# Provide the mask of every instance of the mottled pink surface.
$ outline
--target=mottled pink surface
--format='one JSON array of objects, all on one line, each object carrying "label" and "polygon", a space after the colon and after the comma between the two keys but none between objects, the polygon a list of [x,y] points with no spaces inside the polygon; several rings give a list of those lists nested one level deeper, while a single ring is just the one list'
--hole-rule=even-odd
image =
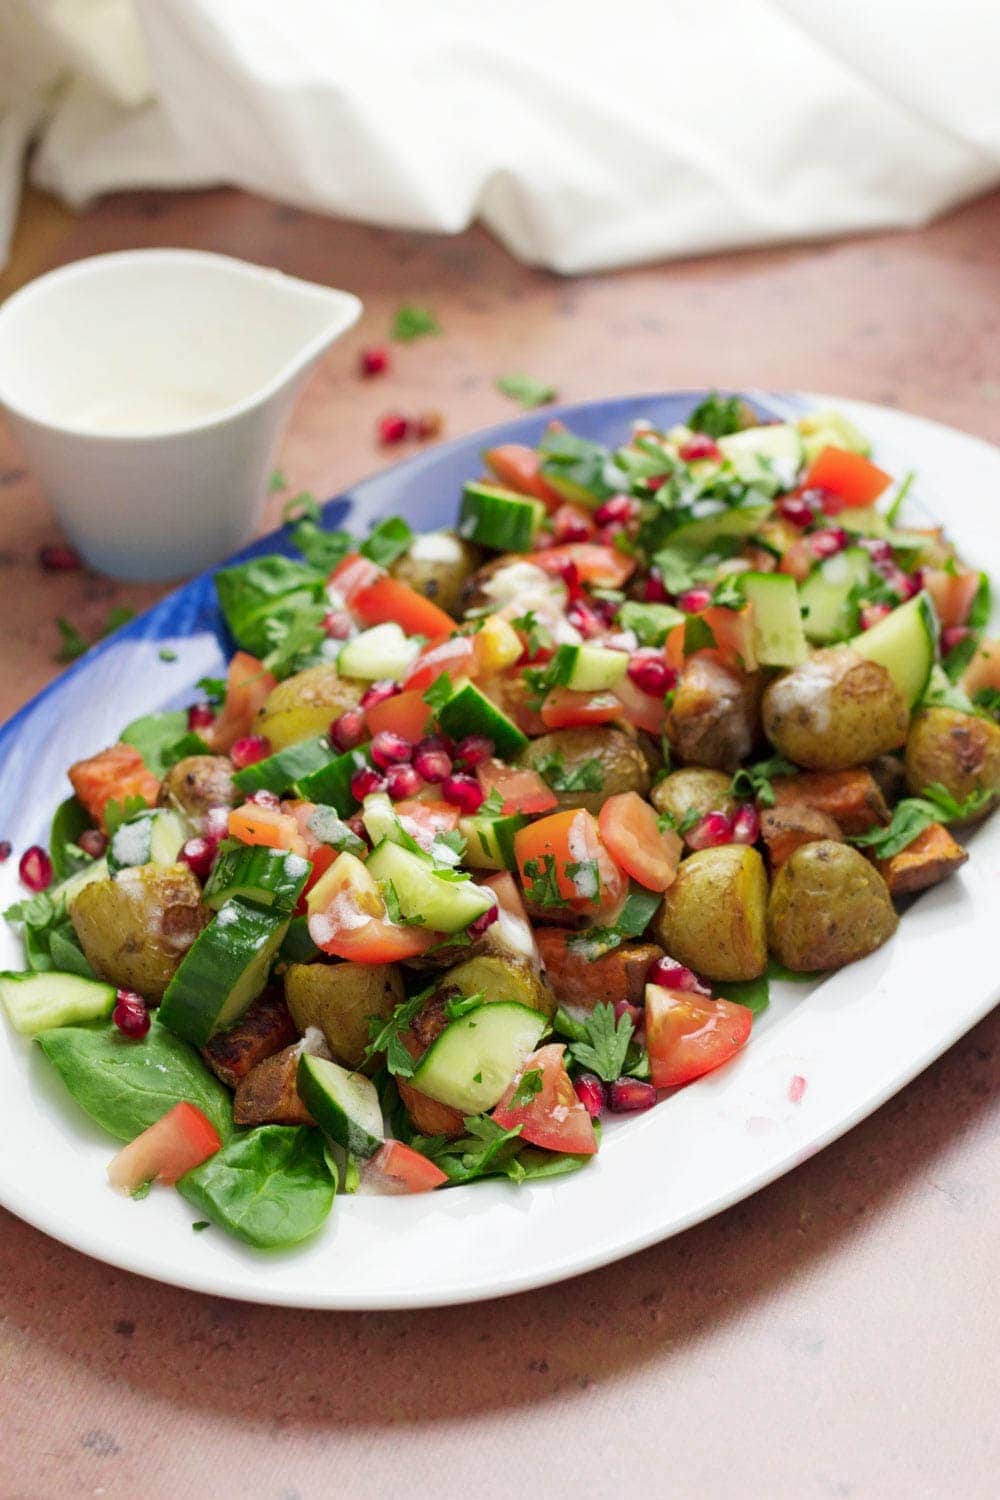
[{"label": "mottled pink surface", "polygon": [[[993,1497],[1000,1487],[998,1430],[1000,1015],[994,1014],[868,1122],[750,1201],[664,1245],[571,1283],[492,1304],[413,1314],[319,1314],[260,1308],[185,1294],[97,1265],[0,1213],[0,1499],[77,1496],[278,1500],[428,1495],[588,1500],[606,1497]],[[516,368],[556,381],[564,398],[704,383],[811,387],[898,405],[1000,438],[1000,374],[995,356],[1000,284],[1000,197],[988,198],[926,231],[833,245],[713,259],[567,282],[516,266],[480,232],[444,241],[320,221],[235,193],[117,198],[82,216],[60,258],[136,244],[188,244],[239,253],[358,290],[370,308],[359,330],[333,352],[301,403],[282,463],[291,485],[329,493],[385,460],[372,446],[373,420],[386,407],[440,407],[453,434],[497,419],[511,410],[492,390],[493,374]],[[0,712],[8,712],[52,675],[56,611],[95,629],[112,601],[147,602],[157,591],[72,574],[40,580],[34,550],[56,536],[49,516],[0,435],[0,581],[5,601]],[[434,303],[446,333],[398,352],[392,381],[358,383],[352,369],[358,348],[383,340],[388,312],[403,298]]]}]

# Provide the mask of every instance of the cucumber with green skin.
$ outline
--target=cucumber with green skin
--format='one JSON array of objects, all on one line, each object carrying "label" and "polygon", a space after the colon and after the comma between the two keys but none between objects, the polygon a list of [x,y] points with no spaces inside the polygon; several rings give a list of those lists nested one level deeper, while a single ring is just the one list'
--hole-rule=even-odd
[{"label": "cucumber with green skin", "polygon": [[77,975],[47,971],[36,973],[0,973],[0,1005],[6,1012],[12,1026],[21,1035],[32,1036],[57,1027],[80,1025],[107,1017],[115,1006],[115,986]]},{"label": "cucumber with green skin", "polygon": [[721,540],[752,535],[772,513],[773,505],[761,505],[735,507],[683,524],[672,531],[664,538],[664,545],[672,549],[679,549],[699,557],[704,553],[711,551],[713,546]]},{"label": "cucumber with green skin", "polygon": [[594,692],[609,689],[624,676],[628,665],[628,655],[624,652],[587,644],[563,644],[558,649],[550,664],[552,685],[565,686],[575,691]]},{"label": "cucumber with green skin", "polygon": [[793,578],[786,574],[749,572],[740,576],[744,596],[753,609],[753,647],[758,665],[762,667],[793,667],[804,661],[808,654],[797,586]]},{"label": "cucumber with green skin", "polygon": [[492,906],[495,900],[492,892],[474,884],[470,878],[452,878],[451,872],[437,869],[426,855],[416,853],[386,839],[372,853],[366,862],[366,870],[377,881],[393,888],[403,919],[435,931],[454,933],[463,930]]},{"label": "cucumber with green skin", "polygon": [[159,1011],[160,1022],[175,1034],[197,1046],[203,1046],[215,1032],[234,1024],[265,986],[271,964],[285,936],[290,921],[286,914],[270,911],[236,896],[225,904],[188,951],[166,989]]},{"label": "cucumber with green skin", "polygon": [[338,1145],[358,1156],[369,1157],[379,1149],[385,1138],[381,1109],[375,1085],[363,1074],[349,1070],[332,1061],[305,1053],[299,1060],[296,1079],[297,1093],[318,1126]]},{"label": "cucumber with green skin", "polygon": [[246,797],[259,790],[268,790],[277,794],[286,792],[303,778],[327,765],[336,755],[326,734],[316,736],[286,747],[269,756],[238,771],[233,777],[233,785]]},{"label": "cucumber with green skin", "polygon": [[820,563],[800,587],[800,601],[806,634],[810,641],[823,645],[846,638],[858,626],[858,609],[851,603],[855,586],[866,583],[871,573],[870,557],[862,547],[850,547]]},{"label": "cucumber with green skin", "polygon": [[463,818],[459,822],[459,831],[466,841],[463,863],[474,869],[502,870],[515,868],[514,839],[517,832],[528,823],[529,819],[521,813],[493,818],[475,815]]},{"label": "cucumber with green skin", "polygon": [[295,853],[259,846],[249,846],[232,840],[222,845],[203,893],[204,903],[217,910],[233,897],[240,897],[286,915],[292,914],[312,867],[307,859]]},{"label": "cucumber with green skin", "polygon": [[298,796],[306,800],[331,806],[342,817],[349,817],[359,805],[350,788],[351,779],[357,770],[372,763],[370,744],[365,744],[336,757],[325,765],[300,779],[295,788]]},{"label": "cucumber with green skin", "polygon": [[167,865],[174,864],[187,837],[187,832],[178,814],[166,807],[141,813],[118,826],[109,842],[106,856],[108,872],[113,875],[122,869],[152,863]]},{"label": "cucumber with green skin", "polygon": [[497,1001],[479,1006],[449,1024],[421,1057],[411,1079],[412,1086],[429,1097],[471,1116],[494,1108],[527,1058],[535,1049],[549,1027],[546,1018],[537,1011],[515,1002]]},{"label": "cucumber with green skin", "polygon": [[885,667],[911,707],[916,704],[926,689],[935,660],[939,627],[937,616],[929,595],[923,591],[897,608],[872,628],[855,637],[850,643],[860,655]]},{"label": "cucumber with green skin", "polygon": [[460,740],[471,735],[481,735],[492,740],[497,754],[503,759],[512,760],[528,745],[528,738],[493,702],[472,683],[465,683],[438,710],[438,719],[442,730],[453,739]]},{"label": "cucumber with green skin", "polygon": [[543,502],[498,485],[476,481],[465,483],[457,527],[459,535],[465,540],[503,552],[526,552],[530,550],[544,519],[545,509]]}]

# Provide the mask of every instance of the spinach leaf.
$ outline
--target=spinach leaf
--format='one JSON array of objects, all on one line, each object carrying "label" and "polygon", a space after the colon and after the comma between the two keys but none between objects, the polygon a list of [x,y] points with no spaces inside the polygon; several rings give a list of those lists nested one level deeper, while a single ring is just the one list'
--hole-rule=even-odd
[{"label": "spinach leaf", "polygon": [[628,939],[638,937],[644,932],[656,911],[662,898],[660,894],[648,891],[634,883],[614,923],[609,926],[594,926],[572,935],[566,942],[572,951],[592,963]]},{"label": "spinach leaf", "polygon": [[373,528],[365,542],[358,548],[359,553],[381,567],[388,567],[408,550],[413,540],[413,533],[407,522],[400,517],[389,517],[379,523]]},{"label": "spinach leaf", "polygon": [[558,395],[555,387],[524,373],[519,372],[497,377],[495,384],[500,393],[515,401],[527,410],[535,409],[554,401]]},{"label": "spinach leaf", "polygon": [[277,554],[271,554],[218,571],[214,578],[220,607],[230,631],[240,646],[258,656],[263,656],[274,644],[273,623],[276,618],[288,622],[303,606],[318,603],[322,598],[326,575],[322,570]]},{"label": "spinach leaf", "polygon": [[213,1156],[178,1180],[177,1190],[202,1214],[246,1243],[258,1249],[279,1249],[294,1245],[317,1232],[333,1206],[337,1183],[325,1151],[322,1133],[306,1126],[292,1127],[265,1124],[236,1137]]},{"label": "spinach leaf", "polygon": [[129,1041],[113,1026],[55,1028],[38,1037],[39,1044],[77,1102],[103,1128],[118,1140],[131,1141],[178,1102],[188,1101],[203,1111],[225,1141],[233,1132],[230,1097],[226,1089],[209,1072],[194,1049],[155,1020],[143,1041]]},{"label": "spinach leaf", "polygon": [[750,1009],[754,1017],[766,1010],[770,1002],[768,972],[756,978],[746,981],[719,983],[716,987],[721,997],[742,1005]]},{"label": "spinach leaf", "polygon": [[93,979],[97,978],[82,950],[71,922],[67,919],[64,924],[53,929],[49,938],[49,951],[52,967],[56,972],[75,974],[85,978]]},{"label": "spinach leaf", "polygon": [[75,796],[71,796],[59,805],[53,817],[50,833],[49,850],[56,880],[62,882],[90,861],[77,847],[80,834],[93,826],[91,818]]},{"label": "spinach leaf", "polygon": [[932,783],[924,788],[922,796],[905,798],[896,805],[889,824],[852,836],[850,840],[853,844],[873,849],[878,858],[885,859],[892,857],[910,844],[934,822],[962,822],[978,814],[990,802],[990,793],[986,791],[973,791],[966,799],[957,799],[940,783]]},{"label": "spinach leaf", "polygon": [[162,778],[171,762],[165,757],[167,753],[187,732],[187,716],[183,710],[152,713],[132,722],[121,731],[120,739],[137,749],[148,769],[156,776]]}]

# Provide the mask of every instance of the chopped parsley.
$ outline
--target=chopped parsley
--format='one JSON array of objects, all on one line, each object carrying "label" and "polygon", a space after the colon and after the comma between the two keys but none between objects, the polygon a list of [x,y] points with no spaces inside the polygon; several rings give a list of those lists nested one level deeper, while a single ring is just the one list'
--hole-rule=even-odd
[{"label": "chopped parsley", "polygon": [[415,303],[405,303],[400,305],[395,314],[390,332],[391,339],[401,342],[410,342],[418,338],[431,335],[440,335],[442,331],[436,316],[430,308]]},{"label": "chopped parsley", "polygon": [[687,426],[714,439],[729,435],[755,423],[756,418],[746,403],[739,396],[725,398],[713,390],[691,413],[687,420]]},{"label": "chopped parsley", "polygon": [[518,1108],[530,1105],[534,1098],[543,1090],[543,1077],[540,1069],[535,1068],[524,1072],[518,1082],[509,1102],[509,1107]]},{"label": "chopped parsley", "polygon": [[764,807],[772,807],[775,801],[775,793],[771,782],[776,778],[796,776],[798,768],[780,756],[776,755],[751,766],[739,769],[732,778],[731,793],[736,798],[756,797]]},{"label": "chopped parsley", "polygon": [[525,634],[529,658],[535,657],[540,651],[549,650],[553,644],[553,639],[551,633],[546,626],[538,622],[535,611],[529,610],[526,614],[511,621],[512,626]]},{"label": "chopped parsley", "polygon": [[363,1054],[362,1064],[385,1052],[387,1071],[398,1076],[411,1077],[416,1064],[401,1040],[401,1033],[408,1031],[430,993],[430,989],[425,989],[399,1004],[388,1018],[374,1016],[369,1019],[370,1040]]},{"label": "chopped parsley", "polygon": [[475,817],[494,818],[503,815],[504,801],[498,787],[494,786],[476,811]]},{"label": "chopped parsley", "polygon": [[563,907],[569,904],[560,891],[554,855],[546,854],[540,859],[534,859],[527,861],[524,867],[525,885],[525,893],[532,904],[542,908]]},{"label": "chopped parsley", "polygon": [[484,991],[479,991],[471,995],[454,995],[445,1002],[445,1015],[448,1021],[460,1019],[472,1011],[480,1007],[484,1002]]},{"label": "chopped parsley", "polygon": [[390,517],[375,525],[364,543],[358,549],[360,554],[381,567],[388,567],[409,550],[413,540],[413,533],[407,522],[401,517]]},{"label": "chopped parsley", "polygon": [[975,815],[989,805],[993,795],[987,790],[976,791],[960,802],[940,783],[933,783],[925,788],[921,797],[903,799],[896,805],[889,825],[872,829],[851,838],[853,844],[871,849],[878,859],[888,859],[907,847],[934,822],[961,822]]},{"label": "chopped parsley", "polygon": [[207,700],[214,703],[220,703],[225,699],[227,690],[227,682],[225,678],[203,677],[196,682],[196,687],[205,694]]},{"label": "chopped parsley", "polygon": [[178,654],[174,649],[164,646],[159,649],[158,655],[158,659],[163,662],[168,663],[176,662],[178,659]]},{"label": "chopped parsley", "polygon": [[513,373],[496,378],[496,385],[499,392],[513,400],[526,409],[534,409],[552,402],[557,398],[557,391],[554,386],[539,381],[529,375],[522,373]]},{"label": "chopped parsley", "polygon": [[660,904],[661,894],[648,891],[634,884],[614,923],[608,926],[595,926],[570,936],[566,941],[570,950],[591,963],[621,945],[625,941],[640,936],[645,930]]},{"label": "chopped parsley", "polygon": [[599,1003],[581,1022],[587,1040],[572,1041],[569,1045],[570,1055],[579,1066],[595,1073],[606,1082],[612,1082],[621,1077],[634,1029],[631,1019],[626,1013],[616,1021],[613,1006],[607,1002]]},{"label": "chopped parsley", "polygon": [[588,758],[567,769],[561,751],[555,751],[543,756],[535,762],[535,768],[552,789],[559,792],[600,791],[604,785],[603,765],[598,757]]},{"label": "chopped parsley", "polygon": [[1000,719],[1000,690],[992,687],[985,687],[978,690],[973,696],[972,702],[974,707],[994,719]]}]

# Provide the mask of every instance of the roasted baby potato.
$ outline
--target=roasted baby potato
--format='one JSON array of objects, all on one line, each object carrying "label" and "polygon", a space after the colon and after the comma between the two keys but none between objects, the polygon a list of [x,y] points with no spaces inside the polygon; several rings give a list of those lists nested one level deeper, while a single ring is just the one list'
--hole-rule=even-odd
[{"label": "roasted baby potato", "polygon": [[254,722],[254,732],[266,736],[275,751],[326,731],[331,721],[348,709],[356,706],[368,684],[340,676],[334,663],[322,663],[294,674],[278,684],[267,697]]},{"label": "roasted baby potato", "polygon": [[672,750],[681,761],[691,765],[733,771],[750,753],[759,737],[760,721],[760,684],[758,676],[724,664],[710,652],[697,652],[687,662],[680,676],[671,706],[666,714],[666,734]]},{"label": "roasted baby potato", "polygon": [[763,717],[765,734],[778,751],[789,760],[808,769],[835,770],[859,765],[904,743],[909,721],[908,704],[886,668],[868,660],[848,646],[838,646],[814,652],[805,662],[772,682],[763,696]]},{"label": "roasted baby potato", "polygon": [[88,962],[97,975],[118,987],[134,990],[149,1002],[159,1002],[183,957],[212,914],[201,902],[201,887],[188,867],[182,864],[163,866],[151,864],[123,869],[112,878],[90,881],[69,901],[69,915]]},{"label": "roasted baby potato", "polygon": [[351,962],[290,964],[284,974],[285,995],[292,1017],[301,1032],[314,1025],[322,1031],[335,1060],[347,1067],[358,1068],[369,1041],[369,1018],[373,1016],[388,1017],[405,996],[400,970],[392,965],[369,965]]},{"label": "roasted baby potato", "polygon": [[767,959],[766,924],[767,878],[762,858],[755,848],[738,843],[699,850],[681,862],[674,883],[669,887],[653,923],[652,935],[671,957],[708,978],[718,980],[748,980],[763,974]]},{"label": "roasted baby potato", "polygon": [[197,755],[182,759],[168,770],[160,787],[158,805],[176,809],[194,828],[202,829],[205,816],[212,808],[236,805],[241,799],[233,784],[233,767],[227,756]]},{"label": "roasted baby potato", "polygon": [[550,1017],[554,1014],[556,1007],[555,997],[547,986],[526,962],[513,962],[506,958],[486,954],[473,957],[451,969],[442,976],[435,987],[435,995],[453,996],[482,994],[484,1001],[514,1001]]},{"label": "roasted baby potato", "polygon": [[271,989],[265,991],[249,1006],[235,1026],[212,1037],[202,1050],[202,1056],[215,1075],[230,1088],[235,1088],[248,1073],[266,1059],[297,1041],[299,1033],[281,992]]},{"label": "roasted baby potato", "polygon": [[722,771],[700,766],[690,766],[670,773],[654,785],[649,799],[658,813],[671,815],[678,824],[691,811],[703,815],[711,811],[733,812],[736,802],[731,790],[731,777]]},{"label": "roasted baby potato", "polygon": [[919,712],[914,719],[906,742],[905,762],[906,782],[910,791],[917,795],[934,782],[941,783],[959,801],[978,791],[989,792],[994,799],[1000,791],[1000,727],[985,718],[948,708],[932,707]]},{"label": "roasted baby potato", "polygon": [[548,984],[557,1002],[591,1009],[599,1003],[626,1001],[636,1004],[643,1003],[646,975],[652,963],[662,956],[662,949],[654,943],[640,942],[625,943],[594,961],[589,960],[574,949],[568,941],[574,934],[570,928],[538,927],[536,937]]},{"label": "roasted baby potato", "polygon": [[482,561],[482,551],[448,530],[415,535],[410,548],[390,566],[389,572],[452,615],[457,615],[464,586]]},{"label": "roasted baby potato", "polygon": [[810,843],[796,850],[775,876],[768,905],[767,924],[770,947],[784,966],[799,972],[831,970],[860,959],[885,943],[899,924],[886,883],[875,867],[857,849],[845,844],[826,840]]},{"label": "roasted baby potato", "polygon": [[233,1101],[233,1119],[238,1126],[255,1126],[265,1124],[296,1125],[315,1123],[298,1094],[296,1084],[297,1070],[303,1048],[296,1042],[257,1064],[238,1084]]},{"label": "roasted baby potato", "polygon": [[891,897],[915,893],[938,883],[959,868],[968,860],[968,853],[952,836],[946,827],[940,823],[933,823],[926,828],[906,847],[888,858],[876,860],[876,867],[886,882]]},{"label": "roasted baby potato", "polygon": [[648,792],[651,778],[647,760],[635,737],[620,729],[595,726],[557,730],[541,736],[522,752],[519,763],[537,769],[552,788],[562,808],[586,808],[596,815],[609,796],[626,791]]}]

